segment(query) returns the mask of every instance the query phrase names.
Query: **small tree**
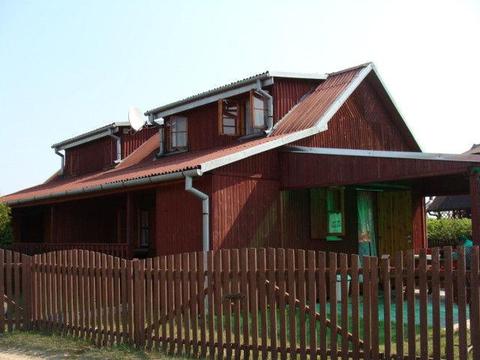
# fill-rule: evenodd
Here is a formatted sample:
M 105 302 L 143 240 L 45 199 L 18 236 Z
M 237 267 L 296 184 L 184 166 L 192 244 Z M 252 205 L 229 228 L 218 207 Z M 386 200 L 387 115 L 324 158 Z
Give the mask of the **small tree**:
M 9 207 L 5 204 L 4 203 L 0 203 L 0 245 L 8 244 L 12 242 L 12 237 L 13 239 L 11 228 L 11 211 Z

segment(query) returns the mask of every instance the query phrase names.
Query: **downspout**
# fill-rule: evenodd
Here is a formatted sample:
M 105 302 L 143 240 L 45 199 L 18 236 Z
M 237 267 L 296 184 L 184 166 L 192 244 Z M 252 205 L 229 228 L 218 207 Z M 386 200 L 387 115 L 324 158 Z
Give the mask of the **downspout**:
M 55 154 L 56 154 L 61 157 L 61 164 L 60 175 L 62 175 L 64 174 L 65 160 L 65 155 L 60 152 L 56 147 L 55 149 Z
M 266 118 L 267 127 L 264 131 L 266 135 L 270 134 L 273 128 L 273 98 L 267 91 L 263 90 L 261 86 L 261 82 L 257 79 L 257 87 L 255 91 L 259 94 L 265 99 L 267 100 L 267 120 Z
M 202 200 L 202 211 L 203 215 L 202 218 L 203 222 L 202 231 L 202 239 L 203 251 L 206 252 L 210 250 L 209 229 L 209 197 L 208 195 L 193 187 L 192 183 L 193 183 L 192 177 L 188 175 L 185 175 L 185 190 L 191 193 L 197 197 Z
M 159 150 L 156 154 L 156 156 L 157 158 L 162 156 L 165 154 L 164 137 L 164 126 L 162 125 L 163 126 L 159 126 Z
M 119 163 L 120 163 L 122 159 L 121 148 L 121 139 L 119 136 L 115 135 L 113 133 L 109 135 L 116 141 L 116 159 L 114 162 L 118 164 Z

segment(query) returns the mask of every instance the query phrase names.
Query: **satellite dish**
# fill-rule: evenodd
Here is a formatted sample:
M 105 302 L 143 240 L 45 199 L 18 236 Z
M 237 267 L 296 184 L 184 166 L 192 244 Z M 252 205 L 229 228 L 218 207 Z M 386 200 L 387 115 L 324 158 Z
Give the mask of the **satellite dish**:
M 130 107 L 128 111 L 128 120 L 132 128 L 136 131 L 138 131 L 142 129 L 147 122 L 146 118 L 143 115 L 139 109 L 135 107 Z

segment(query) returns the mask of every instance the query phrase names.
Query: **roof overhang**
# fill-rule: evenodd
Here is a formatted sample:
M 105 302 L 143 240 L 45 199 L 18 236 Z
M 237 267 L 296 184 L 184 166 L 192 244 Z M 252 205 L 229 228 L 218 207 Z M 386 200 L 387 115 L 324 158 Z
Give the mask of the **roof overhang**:
M 385 151 L 327 148 L 313 148 L 294 146 L 284 146 L 281 152 L 281 167 L 282 187 L 286 189 L 323 187 L 328 186 L 348 186 L 385 183 L 406 183 L 415 184 L 425 196 L 455 193 L 468 193 L 469 175 L 480 167 L 480 160 L 478 156 L 474 156 L 459 154 L 433 154 L 417 152 Z
M 129 123 L 123 122 L 115 122 L 94 130 L 85 133 L 52 145 L 51 147 L 56 150 L 62 150 L 70 148 L 84 144 L 101 138 L 109 136 L 118 132 L 120 127 L 130 127 Z
M 294 153 L 314 154 L 321 155 L 344 156 L 369 157 L 380 158 L 403 159 L 425 160 L 442 161 L 450 161 L 461 162 L 476 163 L 480 164 L 480 160 L 477 155 L 457 154 L 431 153 L 416 152 L 394 151 L 365 150 L 355 149 L 329 148 L 310 147 L 298 146 L 286 146 L 283 151 Z

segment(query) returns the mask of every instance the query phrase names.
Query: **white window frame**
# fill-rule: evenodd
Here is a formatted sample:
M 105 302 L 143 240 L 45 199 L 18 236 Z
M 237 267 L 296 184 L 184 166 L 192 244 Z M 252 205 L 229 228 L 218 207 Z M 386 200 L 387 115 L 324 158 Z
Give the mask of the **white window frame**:
M 182 150 L 186 150 L 188 146 L 188 121 L 187 117 L 181 116 L 172 116 L 170 119 L 170 149 L 173 151 Z M 184 122 L 184 130 L 178 130 L 179 123 Z M 184 134 L 183 139 L 178 135 Z

